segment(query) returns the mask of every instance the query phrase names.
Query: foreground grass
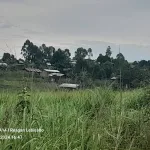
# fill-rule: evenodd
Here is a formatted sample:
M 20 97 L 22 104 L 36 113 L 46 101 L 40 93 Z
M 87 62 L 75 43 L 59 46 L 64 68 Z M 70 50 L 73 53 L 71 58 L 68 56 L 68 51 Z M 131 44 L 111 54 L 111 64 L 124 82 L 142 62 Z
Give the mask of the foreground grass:
M 9 149 L 18 150 L 150 150 L 150 128 L 149 113 L 146 105 L 143 105 L 144 97 L 143 90 L 139 90 L 123 92 L 121 97 L 120 92 L 115 92 L 111 90 L 98 88 L 93 90 L 75 91 L 70 92 L 60 91 L 56 91 L 42 92 L 38 91 L 30 93 L 29 100 L 31 104 L 31 113 L 22 113 L 22 117 L 18 116 L 19 112 L 16 112 L 16 106 L 18 102 L 18 94 L 13 92 L 0 92 L 0 128 L 17 128 L 21 129 L 26 128 L 40 128 L 45 130 L 41 133 L 13 133 L 1 132 L 1 135 L 22 135 L 22 139 L 13 140 L 0 140 L 0 149 L 5 150 Z

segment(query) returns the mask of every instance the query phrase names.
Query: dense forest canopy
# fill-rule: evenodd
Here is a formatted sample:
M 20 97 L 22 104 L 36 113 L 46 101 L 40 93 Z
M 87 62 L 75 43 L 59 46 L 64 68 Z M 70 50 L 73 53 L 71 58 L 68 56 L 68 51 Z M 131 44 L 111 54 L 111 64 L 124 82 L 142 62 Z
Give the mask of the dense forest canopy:
M 92 50 L 91 48 L 86 49 L 82 47 L 77 48 L 74 55 L 71 60 L 71 53 L 69 49 L 56 49 L 52 46 L 48 46 L 44 44 L 38 47 L 29 40 L 26 40 L 23 46 L 22 47 L 21 52 L 22 56 L 23 54 L 24 60 L 20 59 L 17 60 L 14 55 L 12 55 L 8 53 L 4 53 L 2 58 L 0 61 L 9 64 L 7 65 L 19 64 L 20 60 L 26 66 L 31 66 L 31 63 L 34 68 L 44 69 L 50 66 L 47 65 L 51 63 L 51 68 L 60 70 L 61 72 L 66 73 L 68 77 L 72 78 L 76 78 L 82 82 L 92 81 L 99 80 L 109 80 L 115 78 L 116 79 L 120 78 L 120 70 L 121 72 L 121 78 L 123 86 L 133 87 L 133 88 L 146 85 L 149 84 L 150 74 L 150 59 L 149 61 L 143 60 L 139 61 L 135 61 L 131 63 L 128 62 L 122 53 L 118 53 L 115 58 L 111 57 L 112 53 L 111 47 L 110 46 L 106 47 L 106 52 L 104 55 L 100 53 L 98 57 L 94 60 L 93 58 L 92 60 L 93 55 Z

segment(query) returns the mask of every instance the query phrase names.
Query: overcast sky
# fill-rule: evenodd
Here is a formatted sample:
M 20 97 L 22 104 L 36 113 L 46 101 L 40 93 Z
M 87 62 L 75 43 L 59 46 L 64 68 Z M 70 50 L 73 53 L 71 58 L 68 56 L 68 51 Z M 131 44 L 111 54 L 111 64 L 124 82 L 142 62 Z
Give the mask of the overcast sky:
M 3 52 L 10 52 L 20 57 L 20 51 L 22 46 L 26 39 L 28 39 L 38 46 L 44 43 L 48 46 L 54 46 L 57 48 L 69 48 L 72 53 L 79 47 L 92 48 L 95 59 L 100 52 L 104 54 L 108 45 L 112 46 L 113 56 L 115 56 L 118 52 L 118 46 L 120 43 L 121 52 L 123 53 L 127 60 L 131 61 L 136 60 L 146 59 L 146 60 L 150 59 L 150 0 L 0 0 L 0 56 L 2 56 Z

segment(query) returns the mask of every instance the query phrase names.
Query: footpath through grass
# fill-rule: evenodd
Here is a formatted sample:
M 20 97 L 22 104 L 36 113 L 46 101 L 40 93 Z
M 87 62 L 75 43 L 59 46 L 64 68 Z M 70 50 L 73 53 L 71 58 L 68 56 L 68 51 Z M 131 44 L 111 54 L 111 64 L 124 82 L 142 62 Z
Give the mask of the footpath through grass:
M 23 129 L 37 129 L 41 128 L 45 131 L 36 133 L 32 132 L 22 132 L 18 133 L 1 131 L 0 136 L 3 135 L 11 136 L 9 135 L 22 136 L 22 139 L 16 139 L 0 140 L 0 150 L 10 150 L 8 149 L 16 150 L 150 150 L 150 113 L 148 105 L 149 96 L 142 90 L 127 91 L 122 93 L 122 99 L 119 92 L 112 91 L 112 90 L 98 88 L 93 90 L 89 90 L 73 91 L 69 92 L 65 91 L 45 92 L 38 91 L 30 93 L 31 92 L 24 93 L 18 98 L 18 92 L 0 92 L 0 128 L 2 129 L 6 128 Z M 23 99 L 29 103 L 23 104 L 18 107 L 19 102 L 23 101 Z M 144 103 L 146 99 L 148 103 Z

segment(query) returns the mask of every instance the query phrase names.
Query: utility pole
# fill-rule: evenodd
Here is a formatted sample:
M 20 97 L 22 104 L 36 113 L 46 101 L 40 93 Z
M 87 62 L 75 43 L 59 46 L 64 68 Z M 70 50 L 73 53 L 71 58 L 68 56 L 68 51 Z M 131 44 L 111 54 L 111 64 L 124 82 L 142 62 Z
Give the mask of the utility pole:
M 122 83 L 121 79 L 122 73 L 121 64 L 121 60 L 119 58 L 119 62 L 120 74 L 120 91 L 122 88 Z M 119 55 L 120 53 L 120 44 L 119 46 Z
M 120 111 L 122 111 L 122 63 L 120 58 L 119 57 L 119 62 L 120 76 Z M 119 46 L 119 55 L 120 53 L 120 44 Z

